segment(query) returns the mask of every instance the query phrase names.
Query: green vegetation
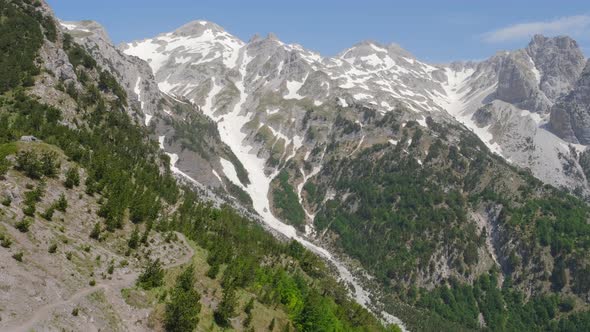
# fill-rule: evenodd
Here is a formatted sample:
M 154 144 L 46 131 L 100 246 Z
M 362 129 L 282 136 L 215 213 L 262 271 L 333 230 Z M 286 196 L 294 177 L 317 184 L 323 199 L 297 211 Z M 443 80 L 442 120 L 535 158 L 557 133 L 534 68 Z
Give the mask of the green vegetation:
M 12 143 L 14 144 L 4 144 L 0 146 L 0 179 L 2 179 L 9 169 L 11 165 L 11 164 L 6 158 L 7 156 L 11 154 L 15 154 L 17 151 L 16 144 Z M 2 201 L 3 205 L 7 206 L 11 204 L 8 203 L 8 205 L 4 204 L 5 201 Z M 1 125 L 0 128 L 1 130 Z
M 42 216 L 45 220 L 50 221 L 52 220 L 55 210 L 56 209 L 52 206 L 50 206 L 45 212 L 41 214 L 41 218 Z
M 29 177 L 33 179 L 39 179 L 43 176 L 50 177 L 54 177 L 57 175 L 57 171 L 59 167 L 59 163 L 57 162 L 57 158 L 54 152 L 43 152 L 40 157 L 36 152 L 30 150 L 26 150 L 18 153 L 16 160 L 16 169 L 23 172 Z
M 0 245 L 4 248 L 10 248 L 11 244 L 12 246 L 12 241 L 10 237 L 7 235 L 0 233 Z
M 26 216 L 33 217 L 36 211 L 36 203 L 40 202 L 45 192 L 45 184 L 42 180 L 35 189 L 25 192 L 25 195 L 23 212 Z
M 11 205 L 12 201 L 12 198 L 8 196 L 7 196 L 2 200 L 1 204 L 7 207 Z
M 32 223 L 32 220 L 28 218 L 25 217 L 20 221 L 15 224 L 15 228 L 19 230 L 21 233 L 25 233 L 28 232 Z
M 235 290 L 233 287 L 229 287 L 224 290 L 222 300 L 219 304 L 217 309 L 214 314 L 215 320 L 219 326 L 224 327 L 229 327 L 229 319 L 235 315 L 236 299 Z
M 69 189 L 71 189 L 74 187 L 78 186 L 80 183 L 79 169 L 76 167 L 70 167 L 66 173 L 66 179 L 64 183 L 65 187 Z
M 18 252 L 12 255 L 12 258 L 19 262 L 22 262 L 23 260 L 24 253 L 21 251 L 22 252 Z
M 172 291 L 171 299 L 166 305 L 164 323 L 166 331 L 177 332 L 190 331 L 194 330 L 198 323 L 198 315 L 202 307 L 199 302 L 200 296 L 194 287 L 194 269 L 192 265 L 184 270 L 177 279 L 176 285 Z
M 139 229 L 137 225 L 134 228 L 133 232 L 132 232 L 128 241 L 128 247 L 131 249 L 137 249 L 140 240 L 139 233 Z
M 354 158 L 338 156 L 339 142 L 329 143 L 327 151 L 333 153 L 322 168 L 327 173 L 315 178 L 304 187 L 308 199 L 316 204 L 329 187 L 341 194 L 323 204 L 315 220 L 318 231 L 329 230 L 334 233 L 337 243 L 347 253 L 356 258 L 387 287 L 395 301 L 402 301 L 418 309 L 406 319 L 401 309 L 403 319 L 425 330 L 437 330 L 448 325 L 448 329 L 478 329 L 480 312 L 489 330 L 560 330 L 563 325 L 582 330 L 590 316 L 584 303 L 590 288 L 588 249 L 590 245 L 590 208 L 577 198 L 543 184 L 526 173 L 508 165 L 498 157 L 491 154 L 476 136 L 451 125 L 430 125 L 427 130 L 409 121 L 404 129 L 385 115 L 381 120 L 383 126 L 394 127 L 401 137 L 397 145 L 376 145 L 364 150 Z M 506 280 L 501 288 L 497 282 L 497 271 L 482 272 L 476 268 L 481 261 L 478 251 L 485 246 L 486 234 L 478 231 L 468 211 L 495 211 L 500 214 L 490 222 L 497 223 L 495 248 L 507 256 L 499 261 Z M 452 273 L 433 291 L 414 287 L 416 281 L 436 272 L 439 260 L 445 260 Z M 565 298 L 573 293 L 583 300 L 577 306 L 584 311 L 576 313 L 562 309 L 572 305 Z M 452 132 L 461 138 L 455 147 L 441 139 Z M 522 288 L 530 289 L 532 297 L 525 297 Z M 548 266 L 542 260 L 549 259 L 553 263 Z M 546 291 L 550 282 L 552 291 Z M 469 278 L 477 281 L 470 285 Z M 423 160 L 421 165 L 416 158 Z
M 571 313 L 572 307 L 571 300 L 553 295 L 539 296 L 526 300 L 525 295 L 506 286 L 502 287 L 498 284 L 497 273 L 484 274 L 475 282 L 473 286 L 460 284 L 456 281 L 451 281 L 450 285 L 437 288 L 434 292 L 421 291 L 417 300 L 417 305 L 429 309 L 450 320 L 474 329 L 479 328 L 478 315 L 481 311 L 487 328 L 492 331 L 522 331 L 526 330 L 541 331 L 586 331 L 590 326 L 590 316 L 586 313 Z
M 60 211 L 65 213 L 67 209 L 68 205 L 67 198 L 66 198 L 64 193 L 63 192 L 55 203 L 54 206 L 56 210 Z
M 40 72 L 34 61 L 41 46 L 43 41 L 43 36 L 41 28 L 36 18 L 35 8 L 23 1 L 16 1 L 0 0 L 0 36 L 2 36 L 0 44 L 0 94 L 20 86 L 31 86 L 34 82 L 34 76 L 38 75 Z
M 161 264 L 159 260 L 151 260 L 147 262 L 143 272 L 139 277 L 137 283 L 141 288 L 146 289 L 150 289 L 162 286 L 163 282 L 164 275 L 164 271 L 162 269 Z
M 289 182 L 289 174 L 286 170 L 282 170 L 278 176 L 278 182 L 277 187 L 273 192 L 273 205 L 279 217 L 283 220 L 299 229 L 303 229 L 305 224 L 305 213 L 299 202 L 297 195 L 294 188 Z

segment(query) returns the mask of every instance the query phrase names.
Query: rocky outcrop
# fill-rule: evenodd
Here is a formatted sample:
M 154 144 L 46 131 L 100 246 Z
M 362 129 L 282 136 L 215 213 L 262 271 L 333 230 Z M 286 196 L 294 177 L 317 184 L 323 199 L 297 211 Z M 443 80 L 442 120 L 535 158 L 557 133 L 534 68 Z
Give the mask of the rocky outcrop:
M 125 90 L 139 115 L 143 117 L 145 123 L 148 123 L 147 118 L 153 117 L 157 112 L 158 101 L 161 97 L 161 93 L 153 76 L 152 71 L 148 64 L 141 59 L 124 54 L 114 46 L 106 31 L 99 23 L 87 20 L 76 22 L 61 22 L 62 28 L 73 37 L 79 44 L 83 45 L 98 63 L 101 67 L 106 69 L 113 75 Z
M 545 113 L 549 111 L 555 100 L 572 89 L 584 66 L 585 60 L 583 53 L 575 41 L 568 37 L 556 37 L 552 38 L 536 35 L 532 39 L 527 48 L 507 54 L 500 68 L 498 76 L 498 87 L 496 93 L 496 98 L 512 104 L 522 109 L 540 113 Z
M 533 61 L 537 69 L 541 73 L 539 88 L 549 100 L 554 101 L 564 94 L 569 92 L 574 86 L 584 67 L 586 62 L 584 54 L 576 41 L 566 36 L 560 36 L 551 38 L 540 35 L 535 35 L 526 49 L 526 51 Z
M 535 64 L 525 50 L 519 50 L 508 55 L 503 62 L 498 75 L 498 87 L 496 93 L 497 99 L 513 104 L 522 109 L 530 110 L 541 113 L 547 112 L 551 106 L 551 102 L 540 89 L 539 86 L 541 79 L 541 75 Z
M 550 125 L 552 130 L 560 137 L 569 142 L 582 144 L 586 145 L 590 144 L 590 60 L 586 66 L 575 87 L 571 92 L 558 100 L 551 112 Z

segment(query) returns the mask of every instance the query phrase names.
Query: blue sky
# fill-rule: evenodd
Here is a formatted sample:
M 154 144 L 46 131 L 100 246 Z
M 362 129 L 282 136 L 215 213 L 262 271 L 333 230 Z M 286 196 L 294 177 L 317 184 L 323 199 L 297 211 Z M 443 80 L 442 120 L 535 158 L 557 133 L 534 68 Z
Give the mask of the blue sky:
M 543 33 L 547 35 L 568 34 L 577 39 L 586 54 L 590 56 L 590 1 L 549 1 L 545 0 L 529 1 L 473 1 L 459 0 L 453 1 L 417 0 L 395 1 L 375 0 L 349 1 L 293 0 L 289 1 L 254 0 L 248 1 L 228 0 L 47 0 L 58 16 L 65 20 L 93 19 L 104 25 L 115 43 L 151 37 L 163 32 L 171 31 L 189 21 L 201 19 L 217 23 L 246 42 L 255 32 L 263 36 L 272 31 L 282 40 L 289 43 L 298 43 L 323 55 L 334 55 L 360 41 L 369 39 L 384 43 L 396 42 L 422 60 L 436 63 L 457 60 L 484 59 L 500 50 L 520 48 L 525 46 L 533 33 Z

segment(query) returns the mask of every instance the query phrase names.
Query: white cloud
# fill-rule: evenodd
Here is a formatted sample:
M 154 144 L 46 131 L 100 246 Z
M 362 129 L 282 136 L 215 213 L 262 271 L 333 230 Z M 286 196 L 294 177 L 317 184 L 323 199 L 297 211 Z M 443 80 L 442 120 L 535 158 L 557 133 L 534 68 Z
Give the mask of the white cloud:
M 512 25 L 483 34 L 483 40 L 491 43 L 495 43 L 520 40 L 529 38 L 535 34 L 554 35 L 567 35 L 574 36 L 586 33 L 590 33 L 590 15 L 578 15 L 559 18 L 551 21 L 522 23 Z

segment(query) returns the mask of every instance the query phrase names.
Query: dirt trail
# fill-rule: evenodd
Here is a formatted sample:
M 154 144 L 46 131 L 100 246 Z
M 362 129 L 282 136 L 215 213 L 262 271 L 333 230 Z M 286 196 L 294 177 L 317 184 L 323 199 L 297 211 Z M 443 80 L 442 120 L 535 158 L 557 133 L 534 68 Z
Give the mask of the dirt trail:
M 79 290 L 67 299 L 45 305 L 37 309 L 31 317 L 23 322 L 16 323 L 11 326 L 1 328 L 0 332 L 29 332 L 39 323 L 48 318 L 55 309 L 65 306 L 71 306 L 81 299 L 100 290 L 103 290 L 111 295 L 115 293 L 115 297 L 107 297 L 111 305 L 120 306 L 122 303 L 118 297 L 121 297 L 121 289 L 133 286 L 140 273 L 136 271 L 122 275 L 116 277 L 118 278 L 111 280 L 99 284 Z M 180 266 L 190 262 L 194 254 L 194 250 L 188 243 L 184 235 L 177 233 L 178 237 L 188 251 L 185 255 L 173 263 L 163 266 L 164 270 Z M 133 328 L 130 326 L 126 326 L 127 329 Z M 130 323 L 128 319 L 123 321 Z M 116 305 L 113 301 L 117 301 Z

